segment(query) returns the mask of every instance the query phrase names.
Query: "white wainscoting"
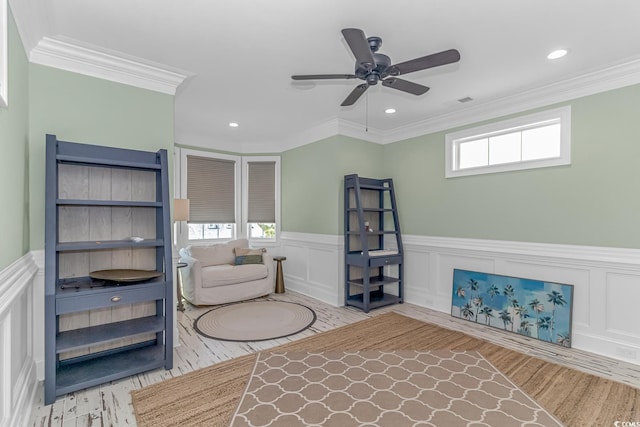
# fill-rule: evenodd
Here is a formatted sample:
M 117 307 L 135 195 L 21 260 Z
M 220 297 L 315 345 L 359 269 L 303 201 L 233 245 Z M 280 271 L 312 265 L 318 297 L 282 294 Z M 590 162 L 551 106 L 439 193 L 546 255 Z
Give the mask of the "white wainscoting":
M 37 266 L 31 254 L 28 253 L 0 272 L 0 376 L 2 383 L 0 390 L 0 426 L 5 427 L 24 426 L 28 423 L 32 408 L 37 384 L 34 350 L 34 319 L 43 317 L 34 315 L 36 311 L 35 302 L 37 298 L 34 288 L 34 283 L 37 272 Z
M 446 313 L 450 313 L 453 268 L 456 268 L 574 285 L 573 328 L 573 347 L 625 361 L 640 364 L 640 323 L 638 319 L 640 295 L 640 250 L 632 249 L 563 245 L 403 235 L 405 258 L 405 301 Z M 343 305 L 344 274 L 343 237 L 339 236 L 284 232 L 281 237 L 281 247 L 278 251 L 287 257 L 284 266 L 285 287 L 337 306 Z
M 285 288 L 310 296 L 324 302 L 337 306 L 343 305 L 344 279 L 344 273 L 343 236 L 283 232 L 280 239 L 281 249 L 277 252 L 287 257 L 287 260 L 283 262 L 283 269 L 285 280 Z

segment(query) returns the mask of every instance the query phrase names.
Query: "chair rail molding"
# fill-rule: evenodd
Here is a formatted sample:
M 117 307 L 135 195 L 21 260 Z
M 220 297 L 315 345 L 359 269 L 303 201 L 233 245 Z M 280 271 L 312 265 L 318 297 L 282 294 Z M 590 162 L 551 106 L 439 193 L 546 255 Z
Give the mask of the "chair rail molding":
M 34 329 L 36 318 L 34 303 L 36 299 L 34 289 L 34 280 L 37 274 L 37 267 L 31 254 L 27 253 L 0 272 L 0 377 L 2 381 L 0 392 L 0 427 L 6 427 L 27 425 L 30 417 L 37 387 L 36 363 L 34 355 Z
M 631 267 L 640 267 L 640 249 L 635 249 L 573 245 L 536 243 L 530 242 L 508 241 L 460 238 L 407 235 L 403 240 L 406 244 L 422 247 L 429 247 L 438 248 L 443 251 L 449 250 L 475 252 L 508 254 L 515 256 L 543 258 L 547 257 L 552 260 L 564 259 L 582 263 L 627 265 Z

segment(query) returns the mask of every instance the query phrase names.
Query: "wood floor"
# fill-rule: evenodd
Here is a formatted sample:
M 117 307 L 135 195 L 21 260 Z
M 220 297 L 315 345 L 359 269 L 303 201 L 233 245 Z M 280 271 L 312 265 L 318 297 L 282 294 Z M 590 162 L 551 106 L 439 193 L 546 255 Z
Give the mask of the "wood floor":
M 297 293 L 289 292 L 283 294 L 275 294 L 265 299 L 296 302 L 312 308 L 317 313 L 317 320 L 309 329 L 290 337 L 267 341 L 250 343 L 224 342 L 202 337 L 192 329 L 193 321 L 212 307 L 196 307 L 186 304 L 186 310 L 178 313 L 180 344 L 174 351 L 174 368 L 170 371 L 156 370 L 60 397 L 51 405 L 43 405 L 43 390 L 40 384 L 37 393 L 37 400 L 32 413 L 30 425 L 38 426 L 135 426 L 136 422 L 133 414 L 129 392 L 197 369 L 242 355 L 267 349 L 297 339 L 329 330 L 389 311 L 395 311 L 404 315 L 452 329 L 469 333 L 476 337 L 485 339 L 494 343 L 583 371 L 615 380 L 640 388 L 640 366 L 614 360 L 573 349 L 569 349 L 504 332 L 497 329 L 454 318 L 446 314 L 409 304 L 399 304 L 374 310 L 367 314 L 352 308 L 334 307 Z

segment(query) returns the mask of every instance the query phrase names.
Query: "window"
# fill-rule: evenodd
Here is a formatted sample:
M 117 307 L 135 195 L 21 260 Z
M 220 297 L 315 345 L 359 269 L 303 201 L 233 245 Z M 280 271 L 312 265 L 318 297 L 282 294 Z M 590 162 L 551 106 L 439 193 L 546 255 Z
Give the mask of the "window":
M 238 221 L 240 194 L 238 189 L 240 181 L 240 157 L 208 153 L 191 150 L 181 149 L 181 166 L 182 184 L 181 193 L 183 197 L 189 199 L 190 209 L 188 225 L 188 241 L 219 240 L 231 240 L 236 238 L 238 234 Z
M 452 177 L 518 170 L 570 164 L 570 149 L 571 111 L 569 106 L 468 129 L 446 135 L 446 160 L 445 177 Z
M 279 198 L 279 159 L 272 157 L 244 157 L 243 162 L 243 181 L 245 185 L 243 193 L 245 197 L 244 205 L 246 208 L 243 216 L 247 225 L 247 234 L 249 239 L 270 240 L 276 240 L 279 211 L 277 202 Z
M 276 241 L 279 221 L 279 157 L 271 156 L 244 157 L 218 154 L 186 149 L 179 149 L 180 163 L 180 194 L 190 201 L 190 217 L 187 228 L 180 232 L 188 235 L 181 238 L 182 246 L 189 242 L 229 240 L 239 238 L 264 241 Z

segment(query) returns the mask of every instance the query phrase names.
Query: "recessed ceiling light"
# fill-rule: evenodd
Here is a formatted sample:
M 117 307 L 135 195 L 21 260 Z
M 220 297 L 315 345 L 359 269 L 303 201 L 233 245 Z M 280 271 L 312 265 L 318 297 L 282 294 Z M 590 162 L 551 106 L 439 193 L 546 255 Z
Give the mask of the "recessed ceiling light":
M 385 113 L 388 114 L 392 114 L 396 113 L 396 109 L 394 108 L 387 108 L 386 110 L 385 108 Z
M 557 49 L 548 54 L 547 57 L 548 59 L 552 60 L 561 58 L 568 54 L 568 50 L 566 49 Z
M 234 128 L 239 126 L 239 124 L 235 122 L 230 122 L 229 125 L 230 127 L 234 127 Z

